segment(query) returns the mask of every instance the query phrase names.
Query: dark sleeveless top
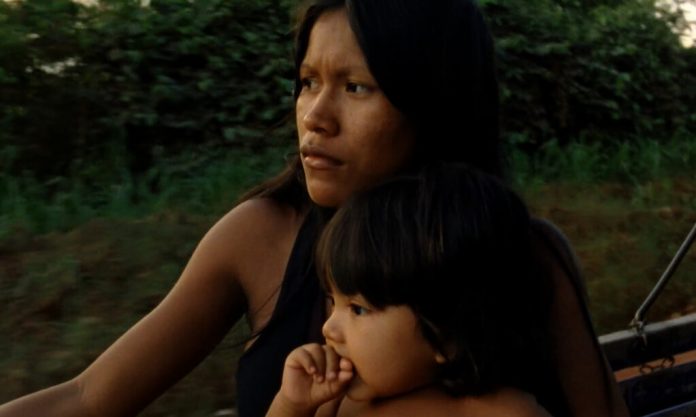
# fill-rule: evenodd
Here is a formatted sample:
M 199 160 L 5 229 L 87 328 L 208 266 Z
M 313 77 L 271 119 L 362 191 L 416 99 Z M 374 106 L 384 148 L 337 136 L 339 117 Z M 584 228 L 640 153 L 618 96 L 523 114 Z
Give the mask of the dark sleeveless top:
M 293 349 L 304 344 L 314 342 L 324 343 L 321 329 L 325 316 L 325 299 L 316 274 L 313 259 L 313 248 L 319 232 L 319 214 L 310 209 L 299 231 L 289 258 L 278 299 L 270 321 L 253 344 L 240 358 L 236 375 L 237 399 L 238 416 L 243 417 L 263 417 L 280 386 L 285 359 Z
M 320 225 L 319 214 L 311 210 L 301 227 L 291 252 L 276 307 L 269 323 L 252 346 L 240 358 L 236 376 L 238 417 L 263 417 L 280 387 L 284 362 L 290 351 L 303 344 L 314 342 L 324 343 L 321 329 L 325 316 L 325 299 L 316 274 L 313 259 L 314 244 L 318 236 Z M 562 232 L 553 224 L 545 220 L 534 218 L 532 224 L 535 243 L 557 260 L 572 283 L 583 311 L 583 318 L 592 334 L 596 352 L 600 357 L 600 363 L 604 363 L 602 352 L 593 329 L 587 304 L 586 292 L 574 252 Z M 548 388 L 563 397 L 559 391 L 560 385 Z M 609 393 L 611 380 L 606 379 L 605 392 Z

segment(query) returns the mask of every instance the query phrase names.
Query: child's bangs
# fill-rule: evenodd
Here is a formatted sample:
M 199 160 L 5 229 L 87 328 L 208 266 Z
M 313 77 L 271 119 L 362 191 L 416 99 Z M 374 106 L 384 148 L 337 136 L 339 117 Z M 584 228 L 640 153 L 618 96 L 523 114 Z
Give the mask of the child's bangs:
M 413 182 L 409 181 L 400 187 L 391 186 L 388 190 L 380 187 L 352 199 L 336 213 L 324 230 L 318 244 L 316 262 L 320 279 L 327 290 L 333 288 L 346 295 L 360 294 L 377 309 L 391 305 L 409 304 L 414 287 L 414 278 L 420 270 L 418 263 L 413 254 L 419 252 L 414 249 L 414 236 L 406 236 L 409 225 L 413 223 L 413 214 L 409 216 L 390 202 L 392 193 L 396 191 L 405 192 L 404 187 L 417 188 Z

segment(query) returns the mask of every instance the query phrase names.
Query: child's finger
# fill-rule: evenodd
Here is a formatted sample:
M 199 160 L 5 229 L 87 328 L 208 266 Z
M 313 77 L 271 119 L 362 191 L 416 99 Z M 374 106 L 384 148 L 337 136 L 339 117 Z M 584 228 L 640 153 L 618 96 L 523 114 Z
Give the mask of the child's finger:
M 315 370 L 313 374 L 317 382 L 323 382 L 326 369 L 326 358 L 325 352 L 322 346 L 318 344 L 311 344 L 303 346 L 305 351 L 309 354 L 312 360 Z
M 340 359 L 339 368 L 342 370 L 348 370 L 352 371 L 353 367 L 353 366 L 352 362 L 348 359 L 344 357 L 341 357 Z
M 354 375 L 354 371 L 352 362 L 346 358 L 341 357 L 339 363 L 339 369 L 338 373 L 337 378 L 340 382 L 348 381 L 352 379 Z
M 298 369 L 303 369 L 307 374 L 312 375 L 316 375 L 318 371 L 314 358 L 307 346 L 303 346 L 294 350 L 288 357 L 286 364 L 288 367 Z
M 323 347 L 325 354 L 326 361 L 326 365 L 325 376 L 328 381 L 335 381 L 338 377 L 339 369 L 339 365 L 341 358 L 335 351 L 333 348 L 325 344 Z

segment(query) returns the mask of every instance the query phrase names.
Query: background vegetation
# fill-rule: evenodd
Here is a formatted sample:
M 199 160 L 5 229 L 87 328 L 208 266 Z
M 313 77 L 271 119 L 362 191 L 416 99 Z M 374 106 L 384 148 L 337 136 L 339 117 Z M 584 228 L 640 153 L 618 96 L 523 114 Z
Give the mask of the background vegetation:
M 293 148 L 291 57 L 292 0 L 154 0 L 145 8 L 136 0 L 101 0 L 99 7 L 85 7 L 68 0 L 23 0 L 0 4 L 0 333 L 0 402 L 74 376 L 131 324 L 157 304 L 172 285 L 199 238 L 220 215 L 232 207 L 240 191 L 277 171 Z M 497 39 L 503 106 L 503 128 L 516 184 L 537 214 L 550 218 L 568 233 L 585 267 L 592 311 L 600 333 L 623 328 L 696 219 L 696 52 L 680 46 L 676 33 L 685 28 L 681 15 L 658 7 L 650 0 L 481 0 Z M 234 407 L 233 366 L 245 330 L 237 328 L 210 359 L 143 414 L 147 416 L 208 416 Z M 693 250 L 651 315 L 654 320 L 696 311 L 696 257 Z

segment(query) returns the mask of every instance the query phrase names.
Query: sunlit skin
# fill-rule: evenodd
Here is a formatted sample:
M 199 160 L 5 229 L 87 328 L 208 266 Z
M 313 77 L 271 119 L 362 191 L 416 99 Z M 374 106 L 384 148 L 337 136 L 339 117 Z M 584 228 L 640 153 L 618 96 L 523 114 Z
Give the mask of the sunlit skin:
M 296 103 L 296 114 L 301 158 L 309 196 L 319 206 L 337 207 L 352 194 L 386 178 L 406 166 L 413 155 L 415 140 L 413 130 L 402 114 L 395 108 L 380 89 L 368 68 L 365 58 L 349 25 L 345 9 L 322 13 L 311 31 L 308 48 L 300 69 L 302 88 Z
M 333 289 L 330 296 L 333 305 L 331 313 L 322 329 L 328 345 L 342 358 L 348 359 L 353 365 L 355 375 L 346 391 L 347 397 L 355 401 L 367 401 L 400 395 L 428 385 L 434 381 L 437 363 L 445 360 L 423 337 L 415 315 L 410 307 L 402 305 L 377 309 L 373 307 L 360 295 L 348 296 Z
M 286 360 L 281 387 L 268 412 L 266 417 L 397 417 L 412 416 L 449 417 L 456 416 L 479 417 L 501 416 L 516 417 L 550 417 L 532 395 L 512 388 L 502 388 L 486 394 L 474 396 L 452 396 L 439 389 L 436 380 L 437 366 L 445 362 L 445 357 L 430 345 L 422 335 L 416 317 L 410 307 L 404 305 L 375 309 L 360 295 L 348 296 L 331 287 L 329 296 L 332 306 L 330 315 L 323 327 L 326 345 L 308 344 L 291 351 Z
M 401 396 L 429 386 L 434 382 L 438 363 L 444 363 L 444 358 L 423 337 L 415 315 L 409 306 L 391 306 L 381 309 L 374 308 L 360 295 L 348 296 L 332 288 L 328 297 L 332 305 L 330 314 L 322 329 L 326 340 L 326 345 L 312 344 L 304 345 L 290 353 L 286 361 L 281 390 L 276 404 L 293 411 L 278 414 L 293 415 L 312 414 L 320 405 L 344 396 L 354 402 L 367 404 L 377 400 Z

